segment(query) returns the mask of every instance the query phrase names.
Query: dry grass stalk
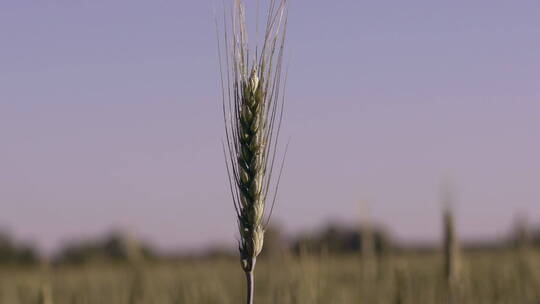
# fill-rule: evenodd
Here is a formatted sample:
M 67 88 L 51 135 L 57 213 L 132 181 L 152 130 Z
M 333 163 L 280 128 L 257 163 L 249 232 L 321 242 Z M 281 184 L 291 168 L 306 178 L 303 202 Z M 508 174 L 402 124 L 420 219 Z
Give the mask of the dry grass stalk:
M 226 140 L 224 147 L 231 191 L 236 212 L 240 235 L 239 246 L 242 267 L 246 275 L 248 287 L 248 303 L 253 303 L 253 274 L 257 257 L 263 248 L 264 232 L 274 205 L 281 170 L 274 176 L 274 166 L 276 162 L 277 141 L 283 114 L 283 103 L 282 68 L 286 23 L 286 0 L 269 0 L 267 18 L 261 46 L 257 45 L 254 50 L 249 47 L 244 3 L 240 0 L 235 0 L 229 29 L 225 18 L 224 52 L 219 47 Z M 267 216 L 267 198 L 271 201 Z

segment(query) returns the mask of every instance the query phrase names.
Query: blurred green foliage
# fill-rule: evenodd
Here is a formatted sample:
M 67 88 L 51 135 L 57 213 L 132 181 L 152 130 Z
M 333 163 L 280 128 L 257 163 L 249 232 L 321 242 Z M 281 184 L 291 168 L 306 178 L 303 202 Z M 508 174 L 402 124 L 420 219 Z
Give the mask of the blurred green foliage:
M 119 262 L 143 259 L 148 260 L 155 259 L 157 255 L 150 245 L 142 243 L 125 233 L 119 232 L 113 232 L 100 238 L 93 240 L 80 240 L 66 244 L 53 259 L 54 264 L 83 264 L 97 261 L 110 262 Z
M 6 232 L 0 232 L 0 264 L 17 265 L 24 265 L 24 266 L 37 264 L 39 260 L 37 252 L 31 245 L 17 242 L 13 240 L 11 236 Z

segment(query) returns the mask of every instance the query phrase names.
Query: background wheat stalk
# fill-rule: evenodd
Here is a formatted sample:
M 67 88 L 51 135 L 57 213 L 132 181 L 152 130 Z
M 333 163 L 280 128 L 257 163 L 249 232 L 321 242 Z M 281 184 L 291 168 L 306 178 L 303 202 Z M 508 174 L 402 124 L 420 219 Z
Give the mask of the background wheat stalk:
M 443 214 L 443 228 L 444 238 L 443 242 L 444 256 L 444 273 L 448 291 L 448 303 L 454 303 L 459 302 L 460 291 L 459 288 L 461 284 L 462 274 L 462 255 L 460 246 L 456 231 L 454 213 L 454 190 L 447 180 L 442 192 Z
M 284 162 L 274 178 L 273 173 L 276 162 L 277 145 L 283 113 L 283 94 L 282 69 L 286 24 L 286 0 L 269 0 L 261 47 L 257 44 L 254 50 L 249 47 L 244 3 L 240 0 L 235 0 L 228 27 L 227 12 L 224 16 L 224 53 L 219 42 L 220 65 L 223 101 L 223 112 L 225 124 L 225 137 L 224 148 L 230 185 L 240 233 L 239 248 L 242 268 L 246 274 L 247 290 L 247 303 L 253 303 L 254 278 L 253 274 L 257 257 L 263 248 L 264 231 L 272 212 Z M 266 216 L 266 201 L 272 201 Z M 222 39 L 218 33 L 218 42 Z M 256 36 L 259 36 L 258 25 Z

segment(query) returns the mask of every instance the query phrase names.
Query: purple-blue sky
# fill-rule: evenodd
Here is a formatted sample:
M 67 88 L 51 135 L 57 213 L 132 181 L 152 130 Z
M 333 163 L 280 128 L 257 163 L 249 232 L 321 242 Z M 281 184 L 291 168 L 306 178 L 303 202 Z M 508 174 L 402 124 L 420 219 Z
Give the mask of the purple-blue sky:
M 284 136 L 292 138 L 274 219 L 291 231 L 313 228 L 330 219 L 356 220 L 359 200 L 368 201 L 374 219 L 383 222 L 402 239 L 435 239 L 440 233 L 439 187 L 444 176 L 450 176 L 457 190 L 458 232 L 465 238 L 500 235 L 508 229 L 517 211 L 527 212 L 530 222 L 540 224 L 540 57 L 540 6 L 539 2 L 479 1 L 342 1 L 296 0 L 291 5 L 288 42 L 291 54 Z M 216 1 L 6 1 L 0 2 L 0 227 L 8 228 L 20 238 L 34 240 L 48 250 L 73 237 L 90 236 L 117 226 L 132 230 L 164 248 L 196 248 L 216 241 L 233 245 L 237 231 L 227 186 L 221 146 L 222 130 L 213 7 Z

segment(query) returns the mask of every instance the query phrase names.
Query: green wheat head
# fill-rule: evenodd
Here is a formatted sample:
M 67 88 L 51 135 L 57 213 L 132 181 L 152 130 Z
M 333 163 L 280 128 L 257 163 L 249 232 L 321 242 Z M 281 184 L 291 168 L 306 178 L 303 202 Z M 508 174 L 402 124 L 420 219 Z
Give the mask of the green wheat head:
M 252 272 L 256 259 L 263 247 L 264 231 L 273 207 L 282 166 L 275 178 L 272 174 L 276 163 L 277 141 L 283 114 L 283 104 L 282 67 L 286 21 L 286 0 L 270 0 L 262 44 L 253 50 L 249 48 L 244 3 L 240 0 L 236 0 L 232 12 L 232 24 L 229 29 L 225 21 L 224 53 L 219 45 L 225 128 L 225 139 L 224 148 L 232 196 L 236 212 L 240 236 L 239 247 L 243 271 Z M 272 202 L 267 216 L 266 203 L 270 198 Z

